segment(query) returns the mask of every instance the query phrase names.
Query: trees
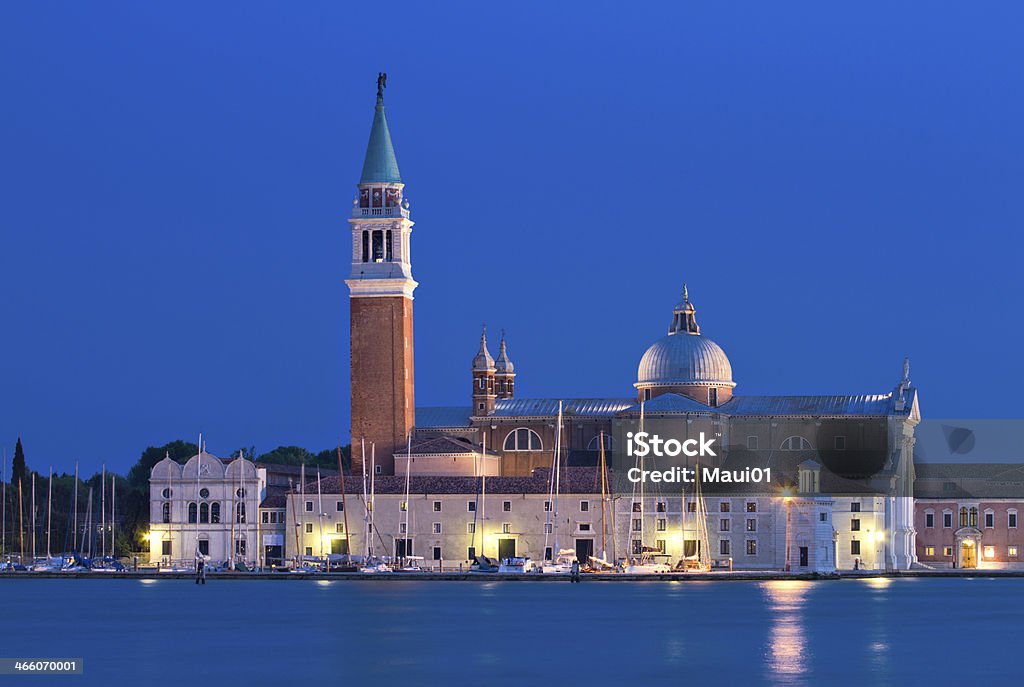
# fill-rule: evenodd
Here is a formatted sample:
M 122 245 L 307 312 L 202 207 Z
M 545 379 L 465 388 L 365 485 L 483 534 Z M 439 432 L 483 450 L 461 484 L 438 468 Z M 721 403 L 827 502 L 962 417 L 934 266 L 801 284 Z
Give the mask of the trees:
M 15 451 L 13 459 L 11 477 L 11 484 L 23 482 L 27 476 L 27 471 L 25 458 L 21 438 L 19 437 L 16 444 Z

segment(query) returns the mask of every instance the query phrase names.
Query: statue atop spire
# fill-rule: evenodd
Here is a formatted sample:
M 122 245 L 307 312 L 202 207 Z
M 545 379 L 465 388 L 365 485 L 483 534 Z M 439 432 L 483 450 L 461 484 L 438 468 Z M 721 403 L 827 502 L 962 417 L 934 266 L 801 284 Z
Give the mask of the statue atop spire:
M 684 303 L 688 303 L 689 302 L 687 285 L 684 281 L 683 290 L 683 299 Z
M 383 91 L 387 85 L 387 76 L 386 72 L 379 72 L 377 79 L 377 97 L 379 100 L 383 99 Z

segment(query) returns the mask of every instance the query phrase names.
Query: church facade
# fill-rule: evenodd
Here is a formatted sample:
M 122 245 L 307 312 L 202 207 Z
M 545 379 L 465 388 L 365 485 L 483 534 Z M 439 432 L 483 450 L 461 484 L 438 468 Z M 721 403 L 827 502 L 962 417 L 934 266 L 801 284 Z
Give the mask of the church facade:
M 565 469 L 597 469 L 603 452 L 614 467 L 624 467 L 623 434 L 643 417 L 683 440 L 703 434 L 717 439 L 722 467 L 772 468 L 770 483 L 719 493 L 706 493 L 711 554 L 731 558 L 736 545 L 752 552 L 761 567 L 804 562 L 803 569 L 830 570 L 841 568 L 905 569 L 915 562 L 913 431 L 920 419 L 917 391 L 909 379 L 909 364 L 893 389 L 880 393 L 825 396 L 743 396 L 725 351 L 699 328 L 696 308 L 686 288 L 671 314 L 666 334 L 651 344 L 638 363 L 636 379 L 624 383 L 622 396 L 603 398 L 525 398 L 517 395 L 517 374 L 503 333 L 494 358 L 485 330 L 463 380 L 452 380 L 455 385 L 472 384 L 463 406 L 417 408 L 414 395 L 413 280 L 410 252 L 412 222 L 384 109 L 383 86 L 379 84 L 371 134 L 351 216 L 352 264 L 348 280 L 351 310 L 351 431 L 355 470 L 366 469 L 383 478 L 408 473 L 417 477 L 459 480 L 487 475 L 505 479 L 504 488 L 516 492 L 516 479 L 535 480 L 539 470 L 551 470 L 556 437 Z M 619 541 L 630 547 L 630 514 L 620 512 L 633 500 L 618 492 L 615 521 L 623 523 Z M 736 535 L 731 509 L 752 507 L 752 517 L 737 520 L 746 532 Z M 652 514 L 660 498 L 681 500 L 676 492 L 650 495 Z M 604 498 L 596 486 L 585 501 Z M 453 499 L 469 502 L 470 494 L 456 494 Z

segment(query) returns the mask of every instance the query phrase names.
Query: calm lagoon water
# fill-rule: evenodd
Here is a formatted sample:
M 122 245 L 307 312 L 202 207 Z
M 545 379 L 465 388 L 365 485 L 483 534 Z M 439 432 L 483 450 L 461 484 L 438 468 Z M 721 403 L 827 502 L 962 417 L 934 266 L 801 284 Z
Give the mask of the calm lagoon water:
M 874 580 L 739 582 L 498 582 L 241 581 L 212 579 L 202 588 L 186 580 L 0 580 L 0 657 L 84 657 L 85 675 L 72 678 L 0 678 L 0 684 L 249 684 L 296 684 L 307 679 L 333 685 L 355 679 L 378 684 L 434 685 L 441 684 L 531 685 L 551 680 L 564 684 L 680 684 L 693 677 L 719 684 L 980 684 L 1020 684 L 1024 679 L 1024 659 L 1016 647 L 1024 621 L 1024 579 L 895 579 Z

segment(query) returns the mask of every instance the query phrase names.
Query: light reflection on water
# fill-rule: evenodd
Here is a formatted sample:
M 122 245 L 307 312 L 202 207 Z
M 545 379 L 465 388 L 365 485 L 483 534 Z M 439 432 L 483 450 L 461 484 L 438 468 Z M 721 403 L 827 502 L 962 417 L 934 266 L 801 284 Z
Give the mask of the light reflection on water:
M 766 581 L 760 585 L 767 599 L 767 605 L 772 617 L 772 623 L 768 640 L 767 666 L 770 678 L 774 678 L 780 684 L 788 684 L 805 673 L 810 659 L 808 653 L 803 614 L 807 596 L 813 583 L 808 581 L 796 580 Z

